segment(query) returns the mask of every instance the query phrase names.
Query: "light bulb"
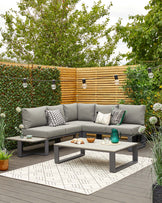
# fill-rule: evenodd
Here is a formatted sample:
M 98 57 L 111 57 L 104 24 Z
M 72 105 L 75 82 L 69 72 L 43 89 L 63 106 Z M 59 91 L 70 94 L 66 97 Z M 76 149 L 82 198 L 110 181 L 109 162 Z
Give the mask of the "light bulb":
M 55 90 L 56 88 L 55 80 L 52 80 L 52 85 L 51 86 L 52 90 Z
M 27 79 L 25 77 L 23 80 L 23 87 L 26 88 L 27 88 L 28 84 L 27 83 Z
M 153 75 L 152 71 L 150 67 L 148 69 L 148 76 L 150 79 L 154 77 L 154 73 Z
M 87 88 L 86 79 L 82 79 L 82 88 L 85 89 Z
M 115 81 L 114 80 L 115 85 L 119 85 L 119 82 L 118 75 L 114 75 Z

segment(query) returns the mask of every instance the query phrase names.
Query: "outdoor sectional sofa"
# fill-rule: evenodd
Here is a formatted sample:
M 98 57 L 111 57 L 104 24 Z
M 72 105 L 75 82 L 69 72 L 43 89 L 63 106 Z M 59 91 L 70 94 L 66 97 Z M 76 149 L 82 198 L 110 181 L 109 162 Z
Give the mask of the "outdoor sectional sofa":
M 145 123 L 145 105 L 125 105 L 121 104 L 117 105 L 106 105 L 92 104 L 76 103 L 71 104 L 64 104 L 53 106 L 45 106 L 34 108 L 22 108 L 22 119 L 24 126 L 24 136 L 29 134 L 34 137 L 47 138 L 46 145 L 49 145 L 49 141 L 53 139 L 57 139 L 65 136 L 79 134 L 80 137 L 86 137 L 86 133 L 105 134 L 103 135 L 109 134 L 110 136 L 112 128 L 116 128 L 121 136 L 125 136 L 128 137 L 128 141 L 133 141 L 133 137 L 139 134 L 138 131 L 139 127 Z M 114 107 L 121 109 L 126 110 L 126 113 L 123 121 L 121 125 L 106 125 L 95 123 L 95 120 L 97 112 L 107 113 L 111 113 Z M 50 127 L 47 123 L 46 110 L 56 110 L 58 108 L 65 119 L 66 123 L 64 125 L 60 125 L 55 127 Z

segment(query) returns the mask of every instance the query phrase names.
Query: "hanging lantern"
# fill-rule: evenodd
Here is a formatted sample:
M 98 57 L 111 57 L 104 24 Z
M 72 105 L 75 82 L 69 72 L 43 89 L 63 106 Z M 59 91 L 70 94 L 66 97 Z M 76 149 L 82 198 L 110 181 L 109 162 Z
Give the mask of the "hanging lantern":
M 148 71 L 148 76 L 150 79 L 154 77 L 154 73 L 153 75 L 152 70 L 149 66 Z
M 85 89 L 87 88 L 86 79 L 82 79 L 82 88 Z
M 25 77 L 23 80 L 23 87 L 26 88 L 27 88 L 28 84 L 27 83 L 27 79 Z
M 118 75 L 114 75 L 115 82 L 114 80 L 115 84 L 115 85 L 119 85 L 119 82 Z
M 52 90 L 55 90 L 56 88 L 56 84 L 55 80 L 52 80 L 52 85 L 51 86 Z

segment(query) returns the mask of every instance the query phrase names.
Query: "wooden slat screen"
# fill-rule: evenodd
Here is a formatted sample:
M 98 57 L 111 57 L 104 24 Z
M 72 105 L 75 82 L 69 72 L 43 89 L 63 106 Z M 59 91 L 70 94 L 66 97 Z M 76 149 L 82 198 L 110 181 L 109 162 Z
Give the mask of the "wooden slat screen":
M 121 87 L 126 77 L 126 76 L 124 72 L 125 70 L 126 72 L 127 66 L 113 66 L 109 67 L 104 67 L 84 68 L 77 68 L 77 88 L 76 92 L 77 94 L 76 96 L 77 102 L 86 103 L 109 104 L 117 104 L 122 99 L 128 101 L 128 99 L 124 93 Z M 120 84 L 119 86 L 115 85 L 114 82 L 114 75 L 116 74 L 119 76 Z M 82 81 L 80 81 L 84 78 L 88 80 L 86 80 L 87 85 L 87 89 L 82 89 Z

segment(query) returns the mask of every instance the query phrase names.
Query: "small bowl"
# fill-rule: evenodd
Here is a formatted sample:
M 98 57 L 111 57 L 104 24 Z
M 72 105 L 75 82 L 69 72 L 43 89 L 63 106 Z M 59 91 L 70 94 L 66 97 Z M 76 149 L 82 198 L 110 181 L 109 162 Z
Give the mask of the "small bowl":
M 95 137 L 88 137 L 87 140 L 89 143 L 93 143 L 95 141 Z

